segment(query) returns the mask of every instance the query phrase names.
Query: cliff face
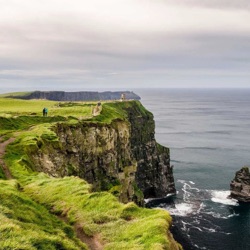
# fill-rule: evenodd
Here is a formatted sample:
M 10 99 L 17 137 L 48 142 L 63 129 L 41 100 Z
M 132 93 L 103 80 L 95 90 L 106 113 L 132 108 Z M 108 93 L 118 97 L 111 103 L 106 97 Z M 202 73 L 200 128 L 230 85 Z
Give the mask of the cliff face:
M 151 197 L 163 197 L 170 193 L 175 193 L 173 174 L 170 165 L 169 150 L 156 143 L 154 136 L 154 130 L 155 128 L 152 114 L 144 109 L 140 103 L 136 102 L 129 102 L 123 109 L 126 114 L 126 119 L 115 119 L 110 123 L 102 123 L 87 121 L 80 121 L 74 124 L 57 123 L 53 128 L 59 140 L 52 143 L 43 138 L 43 144 L 40 149 L 30 154 L 30 157 L 35 166 L 39 167 L 38 171 L 42 171 L 58 177 L 72 175 L 76 175 L 93 184 L 94 190 L 108 190 L 119 197 L 120 200 L 124 202 L 134 201 L 140 204 L 144 203 L 142 192 L 146 198 Z M 118 102 L 117 105 L 123 105 Z
M 170 166 L 170 158 L 169 149 L 158 144 L 155 139 L 155 123 L 153 119 L 153 115 L 147 111 L 143 112 L 138 106 L 134 106 L 127 109 L 128 114 L 128 118 L 131 125 L 131 148 L 133 156 L 137 160 L 136 182 L 138 186 L 143 192 L 145 198 L 156 197 L 164 197 L 168 194 L 175 194 L 176 192 L 174 181 L 173 172 L 172 166 Z
M 45 142 L 46 146 L 36 154 L 32 154 L 31 157 L 36 166 L 40 167 L 39 171 L 45 172 L 53 176 L 59 177 L 73 175 L 78 176 L 84 179 L 93 185 L 94 191 L 109 190 L 113 193 L 118 195 L 121 201 L 126 202 L 136 199 L 134 189 L 135 181 L 135 173 L 137 168 L 137 164 L 131 156 L 130 143 L 130 130 L 128 122 L 114 121 L 109 125 L 90 123 L 80 123 L 75 125 L 63 124 L 58 124 L 53 128 L 59 139 L 59 143 L 49 144 Z
M 236 172 L 235 177 L 232 181 L 230 185 L 230 188 L 231 192 L 230 197 L 242 202 L 250 202 L 250 177 L 249 168 L 247 167 L 243 167 L 242 169 Z

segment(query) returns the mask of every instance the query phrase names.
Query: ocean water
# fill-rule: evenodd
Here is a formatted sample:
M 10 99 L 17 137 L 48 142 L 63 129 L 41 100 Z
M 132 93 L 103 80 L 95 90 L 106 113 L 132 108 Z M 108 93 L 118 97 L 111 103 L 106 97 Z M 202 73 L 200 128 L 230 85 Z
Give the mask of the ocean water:
M 231 181 L 234 177 L 236 171 L 246 165 L 250 166 L 250 89 L 206 89 L 202 90 L 192 89 L 168 89 L 154 90 L 134 90 L 141 96 L 143 105 L 154 114 L 156 125 L 156 138 L 158 142 L 170 148 L 171 162 L 174 167 L 174 173 L 177 191 L 176 197 L 150 202 L 148 206 L 159 207 L 169 210 L 174 219 L 173 233 L 178 241 L 182 243 L 185 250 L 193 249 L 222 250 L 250 250 L 250 204 L 240 204 L 236 201 L 228 198 Z

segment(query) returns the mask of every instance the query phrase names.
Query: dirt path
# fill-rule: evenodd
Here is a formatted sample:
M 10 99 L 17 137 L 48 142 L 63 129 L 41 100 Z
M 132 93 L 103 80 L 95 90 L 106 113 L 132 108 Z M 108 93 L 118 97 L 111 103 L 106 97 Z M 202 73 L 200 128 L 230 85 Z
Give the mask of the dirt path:
M 74 227 L 74 229 L 78 238 L 88 246 L 90 250 L 101 250 L 103 249 L 103 245 L 100 242 L 100 238 L 98 234 L 93 236 L 89 236 L 85 234 L 83 230 L 81 225 L 79 224 L 75 224 Z
M 79 223 L 75 223 L 73 227 L 77 237 L 79 239 L 84 243 L 87 245 L 90 250 L 103 250 L 103 245 L 101 242 L 100 238 L 98 234 L 93 236 L 89 236 L 85 233 L 84 232 L 82 228 L 84 227 Z M 68 220 L 66 216 L 64 215 L 57 215 L 58 218 L 68 224 Z
M 9 138 L 8 140 L 4 141 L 3 140 L 2 136 L 0 139 L 0 167 L 2 167 L 2 169 L 7 179 L 11 179 L 12 177 L 11 173 L 9 169 L 4 162 L 3 158 L 4 156 L 7 145 L 11 143 L 16 139 L 14 138 Z

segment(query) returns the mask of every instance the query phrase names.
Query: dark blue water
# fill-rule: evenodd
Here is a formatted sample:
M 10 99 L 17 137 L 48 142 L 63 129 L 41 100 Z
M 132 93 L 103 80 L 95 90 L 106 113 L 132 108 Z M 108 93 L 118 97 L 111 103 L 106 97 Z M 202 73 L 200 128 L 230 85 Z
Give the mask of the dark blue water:
M 176 238 L 181 241 L 186 250 L 191 249 L 226 250 L 250 250 L 250 205 L 239 204 L 234 200 L 228 199 L 230 182 L 233 178 L 236 171 L 246 165 L 250 166 L 250 90 L 228 89 L 220 90 L 216 89 L 204 90 L 166 89 L 164 90 L 135 90 L 142 98 L 142 102 L 154 115 L 156 123 L 156 138 L 158 142 L 170 148 L 171 156 L 171 161 L 174 166 L 174 171 L 176 186 L 178 194 L 171 202 L 167 201 L 157 202 L 157 206 L 168 209 L 173 216 L 175 224 L 173 230 Z

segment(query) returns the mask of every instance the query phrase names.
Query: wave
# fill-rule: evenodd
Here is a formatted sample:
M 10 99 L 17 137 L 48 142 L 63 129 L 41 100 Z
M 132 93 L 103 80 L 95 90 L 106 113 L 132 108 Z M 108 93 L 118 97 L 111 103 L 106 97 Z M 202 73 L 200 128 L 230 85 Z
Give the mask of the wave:
M 217 213 L 212 211 L 208 211 L 203 213 L 206 213 L 204 214 L 210 215 L 214 218 L 221 219 L 227 219 L 237 216 L 239 216 L 239 214 L 233 213 L 226 216 L 219 213 Z
M 184 203 L 186 202 L 183 203 L 175 204 L 175 207 L 171 207 L 166 209 L 170 212 L 171 215 L 180 216 L 182 217 L 187 216 L 195 212 L 193 211 L 195 210 L 193 205 L 188 203 Z
M 234 216 L 238 216 L 238 214 L 232 213 L 228 214 L 227 211 L 220 211 L 220 209 L 211 207 L 210 201 L 221 204 L 231 206 L 239 206 L 237 200 L 229 198 L 230 191 L 220 190 L 203 190 L 196 187 L 195 182 L 191 181 L 192 180 L 187 181 L 185 180 L 179 179 L 176 181 L 183 185 L 181 191 L 181 198 L 179 198 L 180 203 L 175 204 L 175 207 L 170 209 L 170 214 L 171 212 L 175 215 L 184 216 L 195 213 L 196 215 L 201 213 L 209 215 L 215 218 L 227 219 Z M 216 211 L 215 213 L 214 208 Z
M 220 203 L 226 205 L 239 206 L 239 204 L 237 200 L 229 198 L 230 192 L 231 191 L 222 191 L 214 190 L 212 191 L 211 192 L 211 196 L 212 196 L 211 200 L 216 203 Z

